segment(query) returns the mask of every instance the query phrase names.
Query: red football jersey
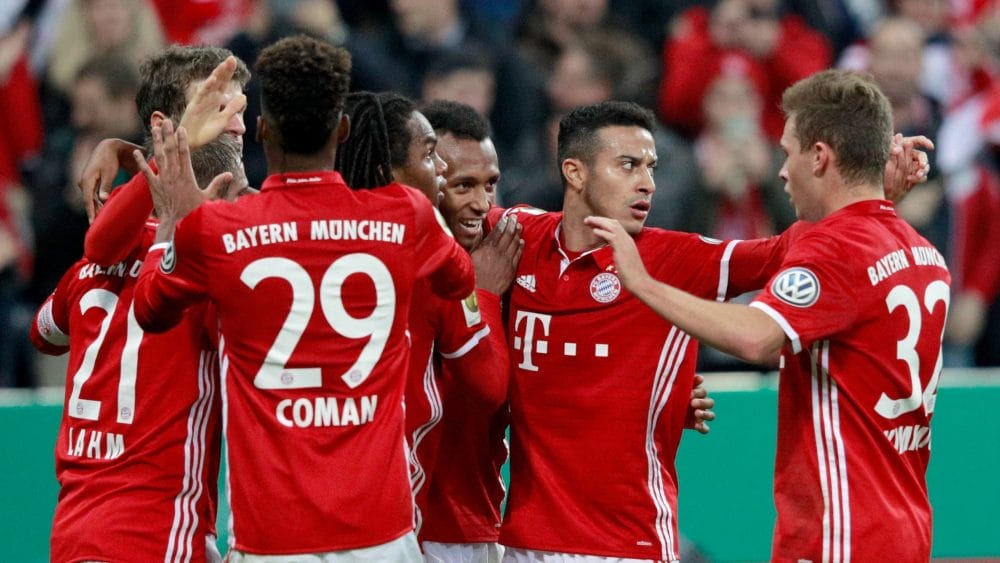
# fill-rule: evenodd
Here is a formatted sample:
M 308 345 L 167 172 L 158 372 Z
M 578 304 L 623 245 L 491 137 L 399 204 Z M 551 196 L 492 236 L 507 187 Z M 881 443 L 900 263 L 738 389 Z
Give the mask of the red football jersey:
M 143 243 L 124 261 L 105 268 L 81 259 L 65 274 L 56 290 L 39 311 L 30 336 L 37 347 L 47 353 L 70 353 L 64 412 L 56 448 L 56 475 L 61 486 L 51 534 L 52 561 L 205 561 L 205 535 L 215 531 L 215 507 L 219 459 L 218 359 L 205 327 L 206 306 L 193 308 L 183 322 L 164 334 L 143 333 L 133 314 L 133 292 L 155 225 L 148 226 Z
M 178 224 L 173 244 L 153 251 L 140 276 L 135 312 L 140 325 L 160 328 L 173 322 L 187 304 L 207 297 L 217 305 L 220 320 L 224 415 L 232 514 L 230 544 L 242 552 L 268 554 L 316 553 L 378 545 L 400 537 L 413 528 L 413 513 L 404 439 L 403 393 L 409 354 L 405 333 L 414 281 L 427 275 L 444 298 L 460 299 L 472 293 L 474 277 L 470 256 L 455 242 L 426 198 L 416 190 L 396 184 L 374 190 L 351 190 L 334 171 L 270 175 L 259 194 L 232 202 L 207 202 Z
M 446 407 L 442 400 L 440 385 L 442 356 L 456 360 L 479 348 L 482 341 L 488 338 L 491 329 L 483 320 L 475 297 L 462 301 L 446 300 L 433 293 L 429 280 L 421 279 L 416 282 L 409 315 L 410 359 L 405 396 L 406 420 L 405 430 L 409 448 L 410 473 L 416 510 L 416 530 L 421 531 L 427 492 L 426 482 L 434 467 L 439 443 L 439 433 L 436 428 Z M 475 364 L 472 376 L 479 377 L 484 366 Z M 497 348 L 496 354 L 503 352 L 504 348 Z
M 930 423 L 941 365 L 941 339 L 948 307 L 950 276 L 941 254 L 899 218 L 888 201 L 864 201 L 847 207 L 822 220 L 790 248 L 782 268 L 754 303 L 780 325 L 790 340 L 783 351 L 779 396 L 778 440 L 774 488 L 778 516 L 772 553 L 776 560 L 857 561 L 928 561 L 931 543 L 931 511 L 924 479 L 930 452 Z
M 506 393 L 509 376 L 509 366 L 499 297 L 487 291 L 477 290 L 479 308 L 483 320 L 490 329 L 487 340 L 461 355 L 440 350 L 438 388 L 443 408 L 441 420 L 434 430 L 435 446 L 432 470 L 417 499 L 417 505 L 422 517 L 422 525 L 419 530 L 419 540 L 449 543 L 496 542 L 499 532 L 500 506 L 505 494 L 499 471 L 507 456 L 505 435 L 508 419 L 506 415 Z M 468 307 L 450 301 L 449 309 L 456 325 L 468 317 Z
M 606 246 L 570 259 L 561 247 L 559 229 L 563 214 L 521 210 L 517 213 L 525 245 L 510 299 L 508 327 L 512 369 L 510 388 L 511 436 L 511 487 L 500 542 L 509 546 L 537 550 L 656 560 L 678 560 L 677 481 L 674 460 L 688 410 L 695 369 L 697 343 L 625 290 L 615 272 L 612 250 Z M 726 243 L 690 234 L 646 228 L 635 239 L 648 271 L 659 280 L 705 298 L 720 299 L 760 287 L 777 269 L 794 229 L 774 239 Z

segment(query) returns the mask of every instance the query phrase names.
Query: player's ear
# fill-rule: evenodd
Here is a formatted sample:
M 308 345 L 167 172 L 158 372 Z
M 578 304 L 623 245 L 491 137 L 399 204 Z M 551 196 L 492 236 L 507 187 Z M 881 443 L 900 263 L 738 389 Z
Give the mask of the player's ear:
M 342 114 L 336 130 L 336 136 L 338 144 L 345 142 L 349 136 L 351 127 L 349 115 L 345 114 Z
M 165 120 L 169 120 L 168 116 L 162 112 L 157 110 L 151 114 L 150 119 L 150 130 L 152 127 L 161 126 Z
M 587 177 L 587 168 L 585 163 L 578 159 L 574 158 L 567 158 L 561 162 L 561 169 L 567 189 L 573 189 L 577 191 L 581 189 Z
M 258 115 L 257 118 L 255 132 L 255 140 L 260 143 L 264 137 L 264 130 L 266 126 L 262 116 Z
M 817 142 L 813 144 L 812 165 L 812 171 L 815 176 L 822 176 L 836 158 L 832 151 L 832 147 L 822 142 Z

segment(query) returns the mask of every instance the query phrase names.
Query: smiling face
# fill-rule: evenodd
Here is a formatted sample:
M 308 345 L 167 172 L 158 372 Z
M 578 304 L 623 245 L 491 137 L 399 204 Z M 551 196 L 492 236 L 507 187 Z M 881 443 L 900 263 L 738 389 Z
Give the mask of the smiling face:
M 651 206 L 651 197 L 656 188 L 653 177 L 657 159 L 654 139 L 650 131 L 638 126 L 609 126 L 598 130 L 602 148 L 594 155 L 591 163 L 584 163 L 584 178 L 581 194 L 590 214 L 617 219 L 629 234 L 636 235 L 641 231 Z
M 488 211 L 495 201 L 495 190 L 500 177 L 497 154 L 493 142 L 488 138 L 478 141 L 466 138 L 459 138 L 449 133 L 443 133 L 439 141 L 438 151 L 448 166 L 445 176 L 446 181 L 440 206 L 440 210 L 456 239 L 463 248 L 469 250 L 476 246 L 483 237 L 482 225 Z

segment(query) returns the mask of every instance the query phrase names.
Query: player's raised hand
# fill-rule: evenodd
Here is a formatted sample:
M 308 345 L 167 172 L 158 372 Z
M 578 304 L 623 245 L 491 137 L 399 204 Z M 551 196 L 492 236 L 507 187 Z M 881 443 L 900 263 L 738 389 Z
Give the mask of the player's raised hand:
M 589 216 L 584 221 L 586 225 L 590 227 L 597 236 L 608 242 L 613 249 L 616 269 L 618 274 L 626 288 L 632 290 L 638 282 L 649 277 L 632 236 L 627 233 L 618 221 L 603 217 Z
M 521 226 L 513 216 L 506 216 L 501 219 L 493 230 L 470 252 L 475 270 L 477 287 L 491 292 L 497 295 L 503 295 L 510 286 L 514 278 L 524 245 L 521 235 Z
M 929 158 L 924 150 L 934 150 L 934 144 L 930 139 L 924 136 L 917 136 L 905 137 L 898 133 L 893 138 L 890 148 L 890 152 L 884 175 L 884 189 L 886 198 L 894 202 L 900 202 L 916 184 L 926 182 L 930 169 Z
M 687 429 L 692 429 L 702 434 L 707 434 L 711 431 L 708 422 L 715 419 L 715 414 L 713 410 L 715 404 L 714 399 L 708 396 L 708 392 L 704 385 L 704 376 L 697 374 L 694 377 L 694 385 L 691 392 L 691 398 L 684 426 Z
M 174 224 L 213 195 L 219 193 L 232 178 L 232 174 L 227 172 L 216 176 L 206 190 L 199 189 L 191 164 L 190 153 L 185 130 L 181 128 L 175 133 L 170 120 L 164 120 L 161 125 L 152 127 L 153 148 L 158 171 L 154 172 L 137 150 L 134 154 L 134 158 L 148 181 L 156 212 L 162 223 Z
M 244 111 L 247 103 L 245 94 L 230 96 L 229 90 L 232 78 L 237 67 L 237 62 L 235 56 L 229 56 L 215 68 L 209 77 L 199 85 L 185 109 L 179 125 L 187 131 L 191 150 L 195 149 L 211 142 L 224 132 L 227 125 L 234 115 Z
M 81 192 L 89 220 L 91 224 L 113 189 L 112 183 L 120 168 L 124 168 L 131 174 L 136 174 L 140 170 L 136 166 L 132 156 L 133 151 L 141 151 L 143 147 L 120 139 L 104 139 L 96 147 L 87 162 L 80 176 L 77 185 Z

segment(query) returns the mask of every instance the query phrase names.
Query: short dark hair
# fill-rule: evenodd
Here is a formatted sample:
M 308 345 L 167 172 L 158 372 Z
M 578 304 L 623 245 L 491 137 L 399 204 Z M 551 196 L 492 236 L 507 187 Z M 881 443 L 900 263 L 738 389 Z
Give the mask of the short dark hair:
M 177 126 L 187 104 L 186 91 L 191 82 L 207 78 L 217 66 L 232 54 L 229 50 L 217 47 L 172 45 L 143 61 L 139 70 L 139 87 L 136 96 L 136 105 L 147 139 L 151 136 L 150 119 L 154 111 L 164 112 Z M 237 67 L 233 77 L 235 82 L 244 88 L 251 75 L 244 62 L 237 58 Z
M 470 106 L 459 102 L 443 100 L 436 100 L 422 107 L 421 111 L 426 117 L 437 134 L 449 133 L 458 138 L 482 141 L 491 136 L 491 130 L 489 122 L 474 109 Z
M 261 113 L 276 129 L 280 146 L 289 153 L 311 155 L 321 150 L 335 132 L 344 109 L 350 79 L 351 57 L 346 49 L 305 35 L 297 35 L 282 39 L 262 50 L 257 61 L 256 68 L 261 87 Z
M 788 119 L 794 119 L 796 137 L 802 150 L 819 141 L 828 144 L 836 154 L 840 173 L 847 184 L 870 183 L 881 185 L 893 132 L 892 110 L 889 102 L 871 76 L 842 70 L 827 70 L 798 81 L 783 93 L 782 108 Z
M 577 158 L 591 165 L 594 157 L 602 148 L 599 130 L 606 127 L 617 126 L 631 126 L 640 127 L 652 133 L 655 122 L 652 112 L 633 102 L 615 101 L 606 101 L 573 109 L 560 120 L 558 136 L 558 165 L 568 158 Z
M 134 97 L 139 87 L 139 80 L 138 75 L 131 61 L 119 55 L 105 55 L 92 58 L 79 69 L 76 75 L 76 82 L 88 78 L 95 78 L 100 82 L 109 98 L 116 100 Z

